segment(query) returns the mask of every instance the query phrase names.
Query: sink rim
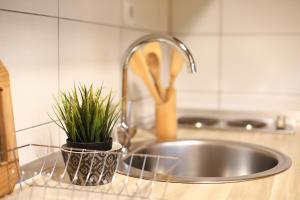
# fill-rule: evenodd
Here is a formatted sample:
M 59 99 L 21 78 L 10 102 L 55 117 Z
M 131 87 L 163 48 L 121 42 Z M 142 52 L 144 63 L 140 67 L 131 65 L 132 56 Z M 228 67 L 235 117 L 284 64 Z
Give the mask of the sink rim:
M 183 183 L 187 184 L 192 183 L 211 184 L 215 184 L 236 182 L 240 182 L 254 180 L 264 178 L 275 175 L 287 170 L 291 167 L 292 163 L 290 157 L 274 149 L 260 145 L 256 144 L 237 141 L 226 140 L 212 139 L 180 139 L 176 140 L 169 140 L 161 141 L 151 140 L 133 143 L 133 146 L 137 146 L 128 152 L 140 154 L 141 150 L 147 149 L 152 145 L 177 142 L 206 142 L 216 144 L 223 146 L 238 147 L 248 148 L 276 159 L 278 162 L 275 166 L 269 169 L 264 171 L 251 174 L 237 176 L 221 177 L 192 177 L 186 176 L 162 175 L 160 174 L 156 177 L 157 181 L 166 181 L 176 183 Z M 141 173 L 141 169 L 131 166 L 129 176 L 139 178 Z M 118 172 L 122 174 L 126 175 L 125 168 L 127 164 L 123 160 L 119 166 Z M 144 179 L 151 179 L 148 177 L 153 177 L 153 172 L 148 171 L 144 171 Z

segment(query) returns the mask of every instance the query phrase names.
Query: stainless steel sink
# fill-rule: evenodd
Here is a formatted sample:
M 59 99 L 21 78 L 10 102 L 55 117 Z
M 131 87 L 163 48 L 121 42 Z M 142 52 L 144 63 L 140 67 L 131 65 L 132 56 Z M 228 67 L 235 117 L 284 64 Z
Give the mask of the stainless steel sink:
M 260 178 L 277 174 L 287 169 L 291 166 L 291 161 L 289 157 L 275 150 L 261 146 L 252 144 L 236 142 L 216 140 L 178 140 L 174 141 L 138 143 L 133 144 L 133 148 L 132 152 L 140 154 L 144 154 L 168 156 L 175 156 L 180 158 L 174 170 L 170 173 L 170 177 L 162 175 L 158 176 L 156 174 L 156 179 L 163 181 L 167 179 L 172 182 L 195 183 L 219 183 L 243 181 Z M 119 169 L 120 173 L 127 173 L 131 176 L 135 177 L 139 177 L 142 169 L 145 173 L 143 178 L 150 179 L 154 176 L 152 172 L 156 170 L 162 174 L 173 164 L 172 161 L 168 161 L 160 160 L 159 166 L 154 158 L 148 157 L 146 162 L 138 157 L 133 157 L 132 159 L 128 158 L 121 163 Z M 131 163 L 131 167 L 128 167 Z

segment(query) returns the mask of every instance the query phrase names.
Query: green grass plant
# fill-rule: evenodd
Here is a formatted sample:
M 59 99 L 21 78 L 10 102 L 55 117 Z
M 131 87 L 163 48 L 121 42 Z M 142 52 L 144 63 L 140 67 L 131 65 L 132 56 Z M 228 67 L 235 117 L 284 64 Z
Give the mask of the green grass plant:
M 80 85 L 79 87 L 75 87 L 71 90 L 65 92 L 61 91 L 55 99 L 55 102 L 53 108 L 56 116 L 58 120 L 54 121 L 58 126 L 64 130 L 67 135 L 69 141 L 83 143 L 94 143 L 106 141 L 110 139 L 115 125 L 120 115 L 119 104 L 114 104 L 114 97 L 111 91 L 107 94 L 104 94 L 103 87 L 99 88 L 94 88 L 92 84 L 88 87 L 84 85 Z

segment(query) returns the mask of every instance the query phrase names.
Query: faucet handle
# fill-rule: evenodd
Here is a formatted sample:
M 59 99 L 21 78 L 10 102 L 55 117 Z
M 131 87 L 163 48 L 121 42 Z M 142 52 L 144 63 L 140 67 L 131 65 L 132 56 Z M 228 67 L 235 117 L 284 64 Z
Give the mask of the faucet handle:
M 118 142 L 123 145 L 123 147 L 129 148 L 127 147 L 129 147 L 131 143 L 130 142 L 131 138 L 133 138 L 137 132 L 137 130 L 136 126 L 133 125 L 132 120 L 132 109 L 133 111 L 132 105 L 132 101 L 128 101 L 127 108 L 127 114 L 126 118 L 127 120 L 125 123 L 124 121 L 120 123 L 117 130 Z
M 118 128 L 117 131 L 117 135 L 118 141 L 123 147 L 128 148 L 130 147 L 131 143 L 131 138 L 134 137 L 137 132 L 137 128 L 135 127 L 131 127 L 129 128 L 125 123 L 121 123 Z
M 118 141 L 123 147 L 128 148 L 130 145 L 131 135 L 130 137 L 129 131 L 129 127 L 123 122 L 121 123 L 120 123 L 117 129 L 117 135 Z

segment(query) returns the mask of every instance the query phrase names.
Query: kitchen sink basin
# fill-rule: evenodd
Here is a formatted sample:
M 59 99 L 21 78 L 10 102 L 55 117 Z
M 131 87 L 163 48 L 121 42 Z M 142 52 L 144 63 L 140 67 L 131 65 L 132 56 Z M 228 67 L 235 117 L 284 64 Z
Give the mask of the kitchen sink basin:
M 156 180 L 163 181 L 190 183 L 221 183 L 243 181 L 261 178 L 277 174 L 287 169 L 291 166 L 291 161 L 289 157 L 275 150 L 261 146 L 252 144 L 237 142 L 217 140 L 175 140 L 160 142 L 156 141 L 144 143 L 134 143 L 132 152 L 139 154 L 143 154 L 167 156 L 175 156 L 179 158 L 175 168 L 166 177 L 167 171 L 177 161 L 164 160 L 160 158 L 159 165 L 156 158 L 150 156 L 145 159 L 141 159 L 141 157 L 135 156 L 126 158 L 119 164 L 119 172 L 135 177 L 140 177 L 142 170 L 144 179 L 152 179 L 155 173 Z

